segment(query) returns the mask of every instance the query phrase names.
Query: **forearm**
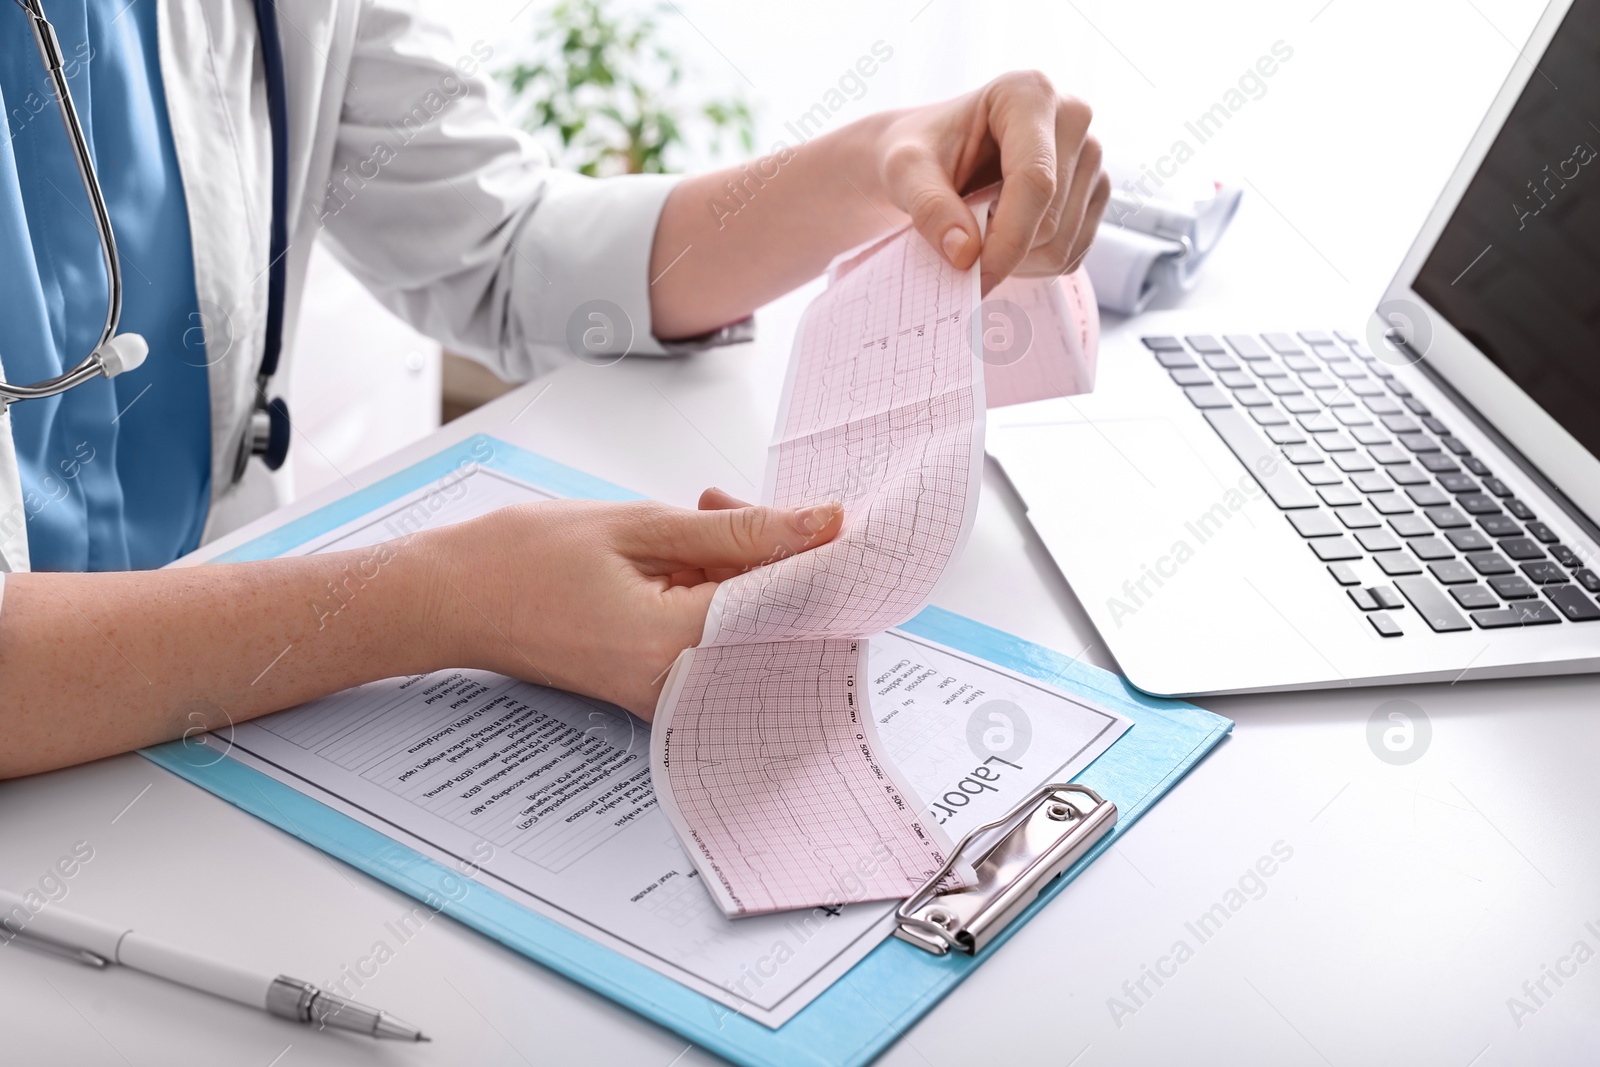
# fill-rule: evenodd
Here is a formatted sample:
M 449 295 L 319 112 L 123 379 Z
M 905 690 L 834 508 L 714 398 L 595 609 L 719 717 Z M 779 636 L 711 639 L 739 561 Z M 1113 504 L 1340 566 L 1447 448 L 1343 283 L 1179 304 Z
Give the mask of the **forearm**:
M 423 636 L 440 612 L 431 591 L 433 569 L 425 542 L 416 541 L 304 558 L 148 572 L 81 574 L 24 573 L 7 576 L 0 618 L 0 777 L 39 772 L 238 722 L 374 679 L 434 669 L 448 652 Z
M 793 148 L 743 165 L 685 179 L 671 192 L 658 222 L 651 258 L 651 313 L 656 336 L 665 339 L 695 336 L 744 317 L 749 312 L 818 275 L 838 253 L 908 221 L 884 196 L 873 146 L 895 113 L 876 114 Z

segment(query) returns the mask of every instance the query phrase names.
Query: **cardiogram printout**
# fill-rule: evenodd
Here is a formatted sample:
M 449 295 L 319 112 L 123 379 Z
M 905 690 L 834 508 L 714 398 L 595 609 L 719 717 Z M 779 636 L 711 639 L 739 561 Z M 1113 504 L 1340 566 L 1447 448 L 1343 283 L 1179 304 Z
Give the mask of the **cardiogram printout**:
M 373 683 L 205 737 L 206 743 L 463 874 L 454 891 L 465 895 L 490 889 L 710 998 L 716 1011 L 743 1015 L 768 1026 L 779 1026 L 875 947 L 891 929 L 893 903 L 863 903 L 733 920 L 725 917 L 655 798 L 649 761 L 650 727 L 611 705 L 484 672 L 453 670 Z M 913 635 L 891 632 L 873 638 L 860 684 L 870 687 L 878 746 L 900 773 L 922 818 L 956 837 L 1007 810 L 1044 781 L 1071 777 L 1103 751 L 1126 729 L 1126 719 L 1030 679 Z M 560 496 L 483 465 L 471 464 L 427 487 L 304 543 L 290 554 L 360 548 L 512 504 Z M 479 463 L 491 463 L 495 442 L 484 444 Z M 845 876 L 847 897 L 858 892 Z
M 972 529 L 981 481 L 986 367 L 994 361 L 981 328 L 992 305 L 1008 328 L 1041 320 L 1031 364 L 1068 368 L 1041 381 L 1005 380 L 1014 400 L 1040 398 L 1057 381 L 1056 395 L 1084 384 L 1084 356 L 1095 348 L 1092 328 L 1081 330 L 1058 279 L 1010 283 L 1016 301 L 979 306 L 978 267 L 958 271 L 909 228 L 835 264 L 828 288 L 807 308 L 797 332 L 768 463 L 763 501 L 781 507 L 842 500 L 845 524 L 835 541 L 725 581 L 713 600 L 700 646 L 680 655 L 657 703 L 652 755 L 657 793 L 718 904 L 730 917 L 909 896 L 944 866 L 952 841 L 885 754 L 873 720 L 868 686 L 870 637 L 903 622 L 923 606 Z M 949 876 L 952 886 L 971 874 L 958 866 Z

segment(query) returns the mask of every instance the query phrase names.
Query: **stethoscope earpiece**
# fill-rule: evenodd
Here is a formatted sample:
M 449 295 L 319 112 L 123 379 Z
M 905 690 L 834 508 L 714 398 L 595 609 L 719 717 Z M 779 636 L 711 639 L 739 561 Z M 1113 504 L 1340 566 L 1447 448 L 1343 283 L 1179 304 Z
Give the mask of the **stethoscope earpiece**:
M 113 337 L 95 351 L 95 355 L 99 360 L 105 377 L 109 379 L 137 368 L 145 361 L 149 351 L 148 343 L 139 333 L 122 333 Z

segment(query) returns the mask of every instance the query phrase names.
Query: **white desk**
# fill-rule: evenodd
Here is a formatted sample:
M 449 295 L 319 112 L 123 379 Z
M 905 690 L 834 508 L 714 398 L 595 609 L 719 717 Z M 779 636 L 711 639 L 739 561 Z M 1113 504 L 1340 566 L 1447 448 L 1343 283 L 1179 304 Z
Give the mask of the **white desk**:
M 1012 942 L 890 1050 L 883 1064 L 1051 1063 L 1440 1064 L 1455 1067 L 1591 1061 L 1600 1042 L 1600 961 L 1589 960 L 1533 1001 L 1522 989 L 1582 942 L 1600 953 L 1600 867 L 1593 830 L 1600 807 L 1600 679 L 1566 679 L 1203 700 L 1238 723 L 1233 736 Z M 131 973 L 93 970 L 0 948 L 0 1062 L 86 1064 L 637 1064 L 655 1067 L 712 1062 L 678 1038 L 448 920 L 436 920 L 407 942 L 361 991 L 362 998 L 423 1026 L 437 1042 L 408 1048 L 301 1029 Z M 0 786 L 0 885 L 24 889 L 81 840 L 94 856 L 70 882 L 65 904 L 258 966 L 321 981 L 365 956 L 409 900 L 132 755 Z M 506 426 L 542 382 L 447 428 L 454 437 L 484 429 L 623 485 L 686 505 L 706 483 L 754 495 L 777 394 L 784 344 L 799 298 L 769 309 L 758 351 L 728 350 L 681 362 L 634 361 L 564 370 L 514 427 Z M 1105 666 L 1113 666 L 1001 480 L 991 469 L 974 537 L 937 599 L 941 605 Z M 1189 308 L 1309 308 L 1326 299 L 1327 266 L 1281 216 L 1252 197 Z M 1376 706 L 1392 697 L 1414 701 L 1432 721 L 1432 747 L 1413 765 L 1389 766 L 1368 749 L 1365 726 Z M 1203 944 L 1188 927 L 1279 841 L 1294 854 Z M 1384 251 L 1334 302 L 1354 324 L 1362 306 L 1354 283 L 1381 279 L 1396 227 L 1413 226 L 1418 195 L 1407 191 L 1402 210 L 1350 216 Z M 1305 176 L 1306 196 L 1379 166 L 1380 155 L 1333 151 Z M 1193 953 L 1157 985 L 1147 977 L 1137 1002 L 1124 990 L 1182 940 Z M 400 458 L 350 476 L 361 483 L 405 464 Z M 1506 1003 L 1514 995 L 1536 1010 L 1515 1023 Z M 1113 1020 L 1109 997 L 1137 1011 Z M 1334 324 L 1285 316 L 1284 326 Z M 1273 201 L 1304 223 L 1273 186 Z

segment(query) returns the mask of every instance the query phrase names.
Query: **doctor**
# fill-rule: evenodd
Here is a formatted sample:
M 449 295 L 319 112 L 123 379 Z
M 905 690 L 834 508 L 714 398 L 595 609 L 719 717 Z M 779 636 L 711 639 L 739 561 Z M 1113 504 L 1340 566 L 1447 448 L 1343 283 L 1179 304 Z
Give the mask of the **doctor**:
M 586 300 L 610 300 L 632 320 L 635 352 L 660 355 L 716 343 L 720 328 L 817 274 L 836 253 L 908 220 L 958 268 L 980 260 L 984 291 L 1011 273 L 1056 274 L 1080 262 L 1109 193 L 1086 108 L 1035 74 L 1011 74 L 946 103 L 872 116 L 764 159 L 759 173 L 776 173 L 732 220 L 707 209 L 742 172 L 596 180 L 556 171 L 488 106 L 481 59 L 396 0 L 16 0 L 0 6 L 0 96 L 8 132 L 0 150 L 0 378 L 18 395 L 90 361 L 71 389 L 0 406 L 0 776 L 39 772 L 253 717 L 373 679 L 455 666 L 480 667 L 593 695 L 649 716 L 666 666 L 698 637 L 717 580 L 834 537 L 843 520 L 836 504 L 789 511 L 752 507 L 709 489 L 696 512 L 657 504 L 562 502 L 512 508 L 374 550 L 196 569 L 151 571 L 274 505 L 289 423 L 274 401 L 313 242 L 321 240 L 397 315 L 516 381 L 560 364 L 569 316 Z M 307 607 L 353 570 L 382 572 L 333 620 Z M 987 241 L 958 192 L 1005 179 Z M 87 167 L 79 168 L 63 114 L 66 95 L 75 105 Z M 41 49 L 70 91 L 57 90 Z

